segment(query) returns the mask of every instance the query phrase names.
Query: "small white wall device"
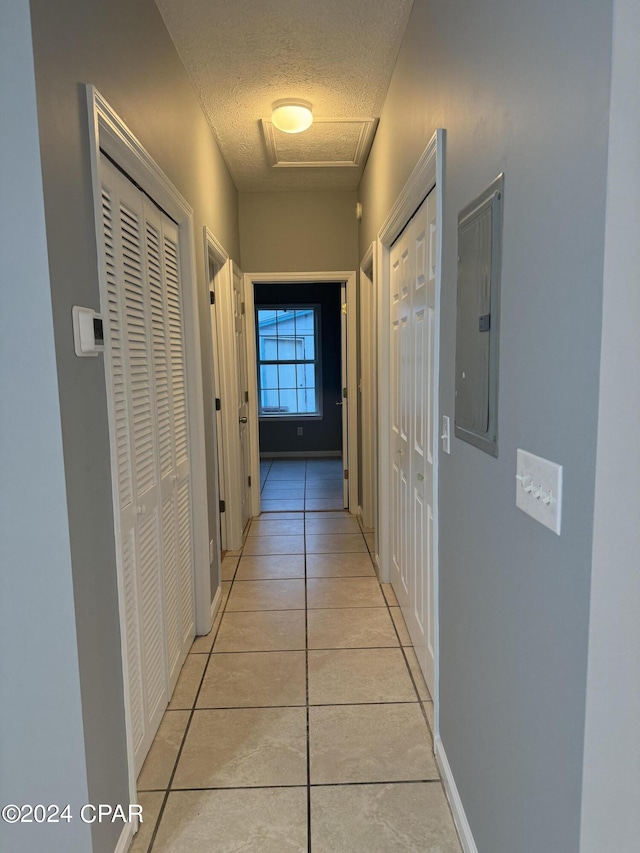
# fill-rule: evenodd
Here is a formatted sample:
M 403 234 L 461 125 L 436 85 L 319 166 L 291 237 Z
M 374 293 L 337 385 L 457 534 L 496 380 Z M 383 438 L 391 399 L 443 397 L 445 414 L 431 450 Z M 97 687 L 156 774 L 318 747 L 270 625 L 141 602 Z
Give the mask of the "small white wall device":
M 75 354 L 79 357 L 94 357 L 104 350 L 104 333 L 102 316 L 92 309 L 77 306 L 73 306 L 72 311 Z
M 559 536 L 561 531 L 561 521 L 563 474 L 563 466 L 517 448 L 516 495 L 516 506 Z

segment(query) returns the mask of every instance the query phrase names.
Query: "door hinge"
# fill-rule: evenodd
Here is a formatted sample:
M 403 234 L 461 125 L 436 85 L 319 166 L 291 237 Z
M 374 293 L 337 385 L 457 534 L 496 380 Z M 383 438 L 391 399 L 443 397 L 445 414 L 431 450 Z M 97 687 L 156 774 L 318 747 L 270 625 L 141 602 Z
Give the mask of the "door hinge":
M 210 297 L 210 304 L 213 305 L 215 304 L 215 293 L 214 291 L 210 291 L 209 293 Z
M 245 301 L 241 302 L 241 314 L 244 315 L 245 313 Z
M 249 402 L 249 393 L 250 392 L 246 391 L 244 393 L 244 398 L 247 403 Z
M 341 308 L 342 314 L 347 315 L 347 303 L 345 302 L 346 303 L 342 303 Z
M 216 411 L 220 411 L 221 409 L 221 399 L 216 397 L 215 400 L 215 409 Z
M 348 395 L 347 389 L 345 386 L 342 391 L 343 397 L 343 399 L 347 399 Z
M 344 469 L 344 479 L 347 480 L 349 479 L 349 474 L 348 469 Z
M 220 513 L 224 513 L 226 510 L 226 505 L 224 500 L 220 500 L 219 503 L 219 509 Z
M 248 485 L 250 488 L 252 483 L 251 480 L 251 476 L 248 476 Z

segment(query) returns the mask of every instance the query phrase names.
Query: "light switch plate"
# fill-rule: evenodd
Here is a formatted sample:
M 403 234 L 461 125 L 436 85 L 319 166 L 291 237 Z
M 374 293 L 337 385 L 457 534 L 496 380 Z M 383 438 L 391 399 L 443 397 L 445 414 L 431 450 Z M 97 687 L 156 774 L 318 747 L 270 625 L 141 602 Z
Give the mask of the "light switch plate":
M 444 453 L 450 454 L 450 418 L 444 414 L 442 417 L 442 431 L 441 435 L 442 447 Z
M 561 531 L 562 485 L 563 467 L 558 464 L 522 450 L 517 449 L 516 491 L 516 505 L 523 511 L 558 535 Z

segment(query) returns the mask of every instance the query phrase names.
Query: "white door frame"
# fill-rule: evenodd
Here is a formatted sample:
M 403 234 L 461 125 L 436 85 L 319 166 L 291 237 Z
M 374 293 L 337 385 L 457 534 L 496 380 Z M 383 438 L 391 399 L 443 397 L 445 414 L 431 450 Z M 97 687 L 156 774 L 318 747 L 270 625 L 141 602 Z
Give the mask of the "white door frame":
M 241 447 L 238 423 L 238 386 L 236 362 L 236 340 L 233 301 L 233 261 L 228 255 L 219 275 L 219 284 L 216 290 L 216 314 L 219 350 L 223 354 L 219 367 L 221 387 L 218 391 L 221 402 L 221 418 L 223 426 L 223 463 L 222 467 L 225 486 L 225 509 L 226 543 L 228 551 L 242 548 L 244 532 L 242 521 L 242 500 L 240 476 L 241 466 Z M 251 409 L 251 398 L 248 407 Z
M 378 528 L 377 507 L 377 371 L 377 301 L 375 288 L 376 276 L 375 268 L 376 256 L 376 242 L 374 240 L 365 254 L 360 265 L 360 292 L 361 393 L 362 409 L 361 416 L 362 456 L 362 521 L 364 526 L 375 530 L 376 546 L 375 551 L 377 560 L 377 532 Z
M 189 410 L 189 436 L 191 461 L 195 610 L 196 634 L 207 634 L 211 627 L 211 585 L 210 578 L 203 389 L 194 235 L 193 210 L 109 104 L 91 84 L 86 87 L 88 108 L 92 186 L 94 201 L 96 244 L 99 250 L 103 240 L 100 225 L 102 221 L 100 176 L 99 167 L 101 149 L 124 169 L 178 224 L 181 277 L 184 287 L 183 315 L 185 327 L 186 367 Z M 128 669 L 124 630 L 125 623 L 123 569 L 118 555 L 116 564 L 121 632 L 121 653 L 124 681 L 126 738 L 131 803 L 137 801 L 137 794 L 128 684 Z M 111 448 L 112 488 L 114 507 L 118 506 L 118 482 L 114 470 L 116 456 L 113 445 L 114 417 L 111 395 L 107 394 L 107 406 Z M 106 283 L 102 264 L 98 264 L 101 303 L 106 305 Z M 119 513 L 114 511 L 115 538 L 120 539 Z M 105 358 L 106 380 L 111 381 L 109 360 Z
M 435 355 L 434 374 L 435 378 L 433 420 L 434 436 L 439 436 L 439 411 L 440 316 L 443 220 L 444 130 L 437 129 L 421 156 L 378 233 L 376 270 L 378 301 L 378 368 L 379 386 L 378 409 L 378 472 L 379 518 L 388 520 L 391 516 L 390 496 L 391 478 L 390 462 L 391 458 L 391 381 L 389 357 L 390 347 L 390 248 L 429 192 L 435 187 L 437 204 L 437 220 L 436 307 L 434 351 Z M 434 442 L 434 517 L 433 521 L 434 537 L 434 631 L 435 637 L 434 660 L 434 702 L 435 724 L 434 739 L 439 739 L 439 554 L 439 538 L 438 473 L 440 440 Z M 387 583 L 390 578 L 391 554 L 390 529 L 388 524 L 380 524 L 378 532 L 378 545 L 380 580 Z
M 217 359 L 217 366 L 219 385 L 214 388 L 214 409 L 212 415 L 216 428 L 216 438 L 215 481 L 218 486 L 216 515 L 220 517 L 221 545 L 222 550 L 227 550 L 230 537 L 228 526 L 229 516 L 226 510 L 227 490 L 227 482 L 225 474 L 225 423 L 221 408 L 219 419 L 215 404 L 216 397 L 222 401 L 223 391 L 223 360 L 219 357 L 223 349 L 221 345 L 219 310 L 219 295 L 215 304 L 210 304 L 211 308 L 215 308 L 215 324 L 211 322 L 211 345 L 212 375 L 215 384 L 215 368 L 214 359 Z M 229 259 L 229 255 L 207 226 L 204 227 L 205 268 L 208 272 L 212 263 L 216 271 L 214 278 L 213 291 L 220 290 L 224 285 L 229 272 L 223 270 Z M 225 513 L 219 512 L 220 500 L 225 500 Z M 209 293 L 213 283 L 209 280 Z
M 293 284 L 332 283 L 345 285 L 347 294 L 347 383 L 348 415 L 347 431 L 348 435 L 349 497 L 349 511 L 355 514 L 358 504 L 357 438 L 358 434 L 356 342 L 357 344 L 357 316 L 356 271 L 330 271 L 326 272 L 277 273 L 245 273 L 245 295 L 247 316 L 253 317 L 255 312 L 254 293 L 254 284 L 274 283 L 281 284 Z M 257 355 L 254 323 L 247 323 L 247 338 L 249 375 L 249 412 L 251 467 L 252 483 L 260 483 L 260 462 L 257 373 L 255 368 Z M 260 489 L 252 489 L 252 516 L 260 515 Z

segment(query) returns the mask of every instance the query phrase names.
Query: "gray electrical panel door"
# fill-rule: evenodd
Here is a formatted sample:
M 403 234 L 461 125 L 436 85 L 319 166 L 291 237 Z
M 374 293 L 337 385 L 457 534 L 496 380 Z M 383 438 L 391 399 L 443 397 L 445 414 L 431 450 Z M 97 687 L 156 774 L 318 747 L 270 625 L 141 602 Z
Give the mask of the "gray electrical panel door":
M 457 299 L 455 435 L 494 456 L 498 456 L 498 365 L 499 299 L 501 255 L 502 203 L 504 177 L 502 173 L 482 194 L 460 212 L 458 219 L 458 266 Z

